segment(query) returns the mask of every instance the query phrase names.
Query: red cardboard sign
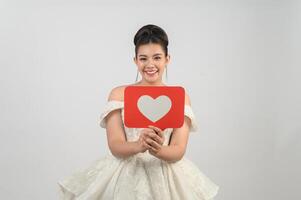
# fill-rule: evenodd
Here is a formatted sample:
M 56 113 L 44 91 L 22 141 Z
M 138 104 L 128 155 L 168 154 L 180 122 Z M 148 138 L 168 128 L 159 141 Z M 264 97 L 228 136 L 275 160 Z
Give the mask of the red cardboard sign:
M 184 122 L 185 89 L 177 86 L 129 86 L 125 88 L 124 95 L 124 116 L 125 126 L 132 128 L 146 128 L 150 125 L 155 126 L 163 130 L 166 128 L 178 128 L 182 126 Z

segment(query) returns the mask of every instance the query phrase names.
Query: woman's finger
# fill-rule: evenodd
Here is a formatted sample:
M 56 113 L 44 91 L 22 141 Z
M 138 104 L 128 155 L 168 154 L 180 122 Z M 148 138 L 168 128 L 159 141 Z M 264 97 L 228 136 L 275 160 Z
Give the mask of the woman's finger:
M 160 128 L 150 125 L 149 124 L 149 128 L 153 129 L 160 137 L 163 137 L 163 132 Z
M 149 144 L 148 145 L 148 141 L 147 143 L 145 139 L 144 144 L 149 150 L 158 151 L 156 149 Z
M 151 138 L 161 145 L 163 144 L 164 140 L 163 138 L 162 138 L 152 131 L 151 132 L 147 132 L 145 135 L 146 137 L 150 137 Z
M 158 131 L 157 133 L 154 128 L 155 128 L 157 127 L 151 126 L 149 127 L 155 127 L 153 128 L 152 129 L 154 133 L 155 131 L 155 133 L 158 137 L 160 139 L 157 139 L 158 143 L 163 144 L 164 140 L 165 140 L 164 133 L 161 131 L 159 130 L 162 130 L 158 128 L 159 133 Z
M 145 140 L 148 145 L 151 146 L 152 149 L 156 149 L 157 151 L 161 149 L 161 145 L 159 144 L 155 141 L 149 138 L 146 138 Z

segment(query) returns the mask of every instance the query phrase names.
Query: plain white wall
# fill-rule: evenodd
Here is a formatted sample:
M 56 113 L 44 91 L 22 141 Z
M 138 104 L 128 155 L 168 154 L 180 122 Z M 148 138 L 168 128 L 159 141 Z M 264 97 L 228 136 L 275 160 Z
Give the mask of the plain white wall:
M 214 1 L 189 1 L 175 2 L 168 0 L 95 1 L 90 0 L 84 1 L 20 1 L 0 1 L 0 107 L 1 132 L 0 149 L 0 199 L 24 200 L 57 199 L 57 181 L 70 174 L 77 169 L 86 167 L 95 160 L 100 158 L 108 153 L 105 130 L 98 126 L 98 119 L 111 89 L 117 85 L 133 83 L 136 76 L 136 67 L 133 61 L 134 51 L 133 37 L 137 30 L 145 24 L 152 23 L 160 26 L 167 31 L 170 41 L 169 51 L 172 60 L 168 68 L 168 85 L 183 85 L 190 96 L 200 129 L 198 134 L 191 134 L 186 156 L 199 166 L 200 170 L 221 187 L 215 200 L 265 200 L 300 199 L 299 187 L 301 179 L 300 172 L 301 95 L 300 66 L 301 5 L 299 1 Z

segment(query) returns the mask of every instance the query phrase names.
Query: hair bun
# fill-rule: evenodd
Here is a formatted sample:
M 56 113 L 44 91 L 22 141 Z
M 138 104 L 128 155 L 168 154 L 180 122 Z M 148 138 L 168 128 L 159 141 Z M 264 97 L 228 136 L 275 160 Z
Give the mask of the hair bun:
M 151 43 L 155 43 L 160 44 L 165 52 L 166 56 L 167 54 L 167 47 L 169 43 L 167 34 L 166 33 L 163 29 L 158 26 L 152 24 L 148 24 L 140 28 L 135 35 L 134 40 L 134 45 L 136 46 L 135 51 L 135 52 L 137 56 L 137 51 L 139 46 L 145 44 Z

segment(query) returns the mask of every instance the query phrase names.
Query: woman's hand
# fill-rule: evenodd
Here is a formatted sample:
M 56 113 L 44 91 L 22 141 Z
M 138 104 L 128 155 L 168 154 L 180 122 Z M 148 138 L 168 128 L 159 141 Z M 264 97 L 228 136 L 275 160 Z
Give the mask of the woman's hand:
M 150 154 L 155 155 L 160 151 L 164 142 L 164 136 L 163 132 L 160 128 L 153 126 L 149 126 L 149 129 L 143 129 L 145 130 L 149 130 L 144 132 L 144 137 L 143 137 Z
M 139 138 L 137 142 L 138 146 L 138 151 L 139 153 L 143 153 L 147 150 L 149 149 L 149 148 L 145 141 L 145 134 L 147 130 L 143 129 L 140 134 Z

